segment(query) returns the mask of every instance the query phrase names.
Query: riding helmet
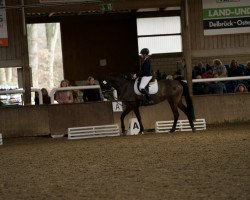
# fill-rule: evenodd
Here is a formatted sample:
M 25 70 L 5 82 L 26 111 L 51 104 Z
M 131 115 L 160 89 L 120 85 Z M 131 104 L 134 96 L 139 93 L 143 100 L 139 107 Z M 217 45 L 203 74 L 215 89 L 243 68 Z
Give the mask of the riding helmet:
M 140 54 L 144 55 L 148 55 L 149 53 L 149 49 L 147 48 L 143 48 L 140 52 Z

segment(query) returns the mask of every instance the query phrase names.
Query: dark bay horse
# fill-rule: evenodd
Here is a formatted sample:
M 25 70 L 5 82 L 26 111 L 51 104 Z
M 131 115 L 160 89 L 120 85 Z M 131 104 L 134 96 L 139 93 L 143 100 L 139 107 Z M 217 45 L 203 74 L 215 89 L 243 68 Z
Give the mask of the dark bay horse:
M 155 105 L 165 100 L 169 102 L 174 118 L 174 122 L 170 132 L 174 132 L 176 129 L 176 127 L 179 116 L 178 108 L 183 111 L 186 115 L 188 119 L 193 132 L 195 131 L 193 122 L 195 118 L 194 116 L 194 112 L 192 100 L 189 94 L 188 88 L 186 83 L 178 80 L 170 80 L 167 79 L 158 81 L 158 92 L 151 96 L 151 97 Z M 99 78 L 99 82 L 102 90 L 112 87 L 116 89 L 118 94 L 119 100 L 122 101 L 125 106 L 125 108 L 120 117 L 122 133 L 125 134 L 125 130 L 124 119 L 127 114 L 131 111 L 134 111 L 140 125 L 140 129 L 139 133 L 143 133 L 144 129 L 141 119 L 141 116 L 139 111 L 139 107 L 143 106 L 142 95 L 137 95 L 134 91 L 134 81 L 126 79 L 124 76 L 118 75 L 107 75 Z M 187 107 L 182 102 L 182 96 L 184 96 L 186 101 Z

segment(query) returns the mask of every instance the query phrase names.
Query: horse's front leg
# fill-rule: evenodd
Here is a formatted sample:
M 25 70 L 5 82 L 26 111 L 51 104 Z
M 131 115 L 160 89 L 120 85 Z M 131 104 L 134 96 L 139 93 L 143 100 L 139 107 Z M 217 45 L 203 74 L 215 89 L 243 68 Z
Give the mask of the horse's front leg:
M 136 116 L 140 126 L 140 129 L 139 134 L 143 134 L 144 129 L 141 119 L 140 110 L 139 112 L 139 107 L 137 106 L 134 108 L 134 112 Z
M 126 106 L 125 110 L 123 111 L 120 117 L 121 124 L 122 134 L 125 135 L 125 128 L 124 119 L 127 114 L 132 110 L 130 106 Z

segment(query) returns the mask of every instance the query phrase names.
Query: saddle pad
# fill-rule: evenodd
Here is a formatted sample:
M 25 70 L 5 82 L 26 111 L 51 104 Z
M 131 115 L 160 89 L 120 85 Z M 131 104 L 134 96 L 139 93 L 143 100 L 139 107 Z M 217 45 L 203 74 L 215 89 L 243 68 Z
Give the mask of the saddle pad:
M 150 82 L 149 85 L 149 94 L 156 94 L 158 91 L 158 83 L 156 79 L 155 80 L 154 82 Z M 138 77 L 135 81 L 134 86 L 134 91 L 137 95 L 141 95 L 142 94 L 138 89 L 137 84 L 138 86 Z

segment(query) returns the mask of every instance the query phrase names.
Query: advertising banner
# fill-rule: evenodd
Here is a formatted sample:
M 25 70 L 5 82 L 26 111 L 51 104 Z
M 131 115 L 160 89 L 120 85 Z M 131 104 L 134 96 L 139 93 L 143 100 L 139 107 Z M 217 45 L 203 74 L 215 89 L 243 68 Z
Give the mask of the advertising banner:
M 8 39 L 7 26 L 6 13 L 5 9 L 0 9 L 0 47 L 3 46 L 8 46 Z M 4 7 L 5 5 L 5 0 L 0 0 L 0 7 Z
M 203 21 L 204 35 L 214 35 L 225 34 L 246 33 L 250 33 L 250 0 L 202 0 L 203 6 Z

